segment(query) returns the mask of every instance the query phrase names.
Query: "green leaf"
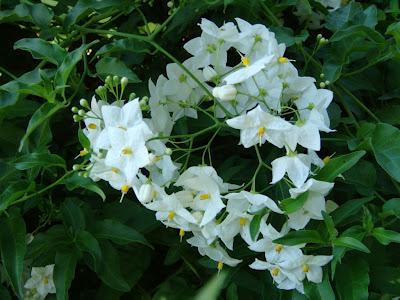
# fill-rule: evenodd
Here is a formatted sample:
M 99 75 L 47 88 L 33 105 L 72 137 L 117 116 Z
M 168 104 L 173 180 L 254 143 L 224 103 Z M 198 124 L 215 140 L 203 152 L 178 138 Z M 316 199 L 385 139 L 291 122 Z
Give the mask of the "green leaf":
M 356 257 L 352 257 L 351 263 L 343 263 L 338 265 L 336 274 L 335 278 L 336 288 L 340 300 L 368 300 L 369 272 L 369 268 L 367 263 L 363 260 Z
M 306 243 L 313 243 L 322 244 L 326 242 L 324 240 L 317 230 L 306 230 L 302 229 L 304 230 L 290 231 L 289 233 L 282 237 L 274 240 L 273 242 L 279 244 L 287 245 L 291 246 Z
M 129 81 L 129 82 L 134 83 L 140 82 L 141 81 L 133 71 L 125 65 L 125 63 L 117 58 L 111 57 L 105 57 L 96 63 L 96 70 L 98 74 L 98 75 L 104 79 L 107 75 L 111 75 L 111 76 L 115 75 L 121 77 L 127 77 Z
M 67 54 L 58 69 L 55 75 L 54 84 L 55 88 L 61 88 L 63 91 L 66 85 L 71 72 L 75 67 L 78 62 L 82 59 L 83 55 L 86 55 L 85 51 L 92 45 L 98 41 L 94 41 L 89 44 L 84 44 L 82 45 L 78 48 Z
M 395 22 L 397 23 L 393 23 L 390 25 L 388 27 L 385 34 L 392 35 L 395 39 L 397 45 L 400 46 L 400 22 Z
M 33 132 L 36 129 L 45 121 L 58 111 L 63 108 L 64 108 L 64 105 L 60 103 L 55 104 L 51 103 L 44 103 L 32 116 L 28 124 L 28 126 L 25 134 L 21 140 L 19 147 L 19 151 L 21 151 L 24 146 L 27 139 Z
M 348 248 L 356 250 L 367 253 L 370 253 L 370 250 L 361 242 L 357 239 L 351 237 L 345 236 L 341 236 L 333 241 L 333 245 L 336 246 Z
M 76 235 L 75 242 L 77 247 L 82 251 L 89 253 L 90 255 L 93 259 L 95 270 L 98 270 L 102 260 L 102 254 L 101 249 L 99 243 L 95 237 L 90 233 L 86 231 L 78 231 Z
M 84 230 L 86 226 L 85 217 L 83 212 L 79 206 L 77 202 L 70 199 L 69 199 L 62 203 L 61 207 L 60 207 L 63 218 L 64 224 L 68 227 L 72 227 L 75 231 Z
M 96 52 L 96 56 L 102 56 L 105 54 L 113 53 L 118 52 L 123 52 L 144 53 L 151 53 L 151 52 L 147 43 L 140 41 L 126 38 L 124 39 L 120 39 L 107 44 L 103 46 Z
M 250 234 L 252 239 L 255 240 L 259 232 L 261 220 L 263 216 L 263 214 L 257 214 L 256 216 L 255 214 L 250 223 Z
M 374 154 L 377 161 L 380 166 L 394 179 L 400 183 L 400 130 L 394 126 L 384 123 L 378 123 L 376 126 L 372 136 L 372 145 Z
M 364 37 L 376 43 L 381 44 L 385 43 L 385 38 L 378 32 L 366 26 L 362 25 L 354 25 L 338 31 L 328 40 L 331 42 L 337 42 L 349 37 L 354 39 L 360 37 Z
M 279 43 L 285 43 L 287 47 L 289 47 L 295 44 L 303 42 L 308 38 L 309 34 L 306 30 L 301 31 L 300 35 L 295 36 L 293 30 L 290 28 L 280 26 L 282 27 L 274 27 L 270 28 L 276 35 L 276 37 Z
M 332 159 L 322 168 L 314 178 L 322 181 L 333 182 L 336 177 L 349 169 L 357 163 L 359 159 L 365 155 L 366 151 L 356 151 L 349 154 L 339 156 Z
M 383 294 L 400 295 L 400 268 L 396 267 L 382 266 L 371 265 L 371 272 L 370 277 L 371 285 L 371 289 L 375 291 L 379 291 Z
M 23 287 L 22 276 L 24 264 L 24 258 L 26 251 L 26 231 L 24 219 L 22 217 L 16 210 L 10 211 L 10 216 L 3 219 L 0 224 L 0 244 L 2 263 L 9 278 L 14 291 L 18 294 L 19 298 L 23 299 Z
M 38 38 L 25 38 L 17 41 L 14 45 L 14 49 L 19 49 L 27 51 L 31 53 L 34 58 L 43 60 L 48 61 L 56 65 L 60 65 L 64 59 L 66 55 L 66 51 L 57 44 L 48 42 L 42 39 Z
M 293 198 L 284 199 L 280 204 L 283 210 L 288 214 L 296 212 L 298 210 L 303 207 L 303 206 L 307 200 L 309 195 L 309 191 L 307 191 L 301 194 L 297 197 L 293 199 Z
M 370 197 L 350 200 L 341 205 L 335 210 L 331 213 L 334 222 L 336 225 L 340 224 L 344 221 L 349 217 L 354 215 L 357 214 L 360 209 L 366 204 L 374 199 L 372 196 Z
M 69 178 L 64 179 L 62 183 L 65 184 L 68 190 L 71 191 L 77 188 L 85 188 L 83 189 L 89 190 L 96 193 L 97 194 L 101 197 L 104 202 L 106 198 L 106 196 L 104 193 L 91 179 L 80 176 L 77 173 L 73 173 L 72 176 L 67 177 Z
M 69 299 L 68 294 L 68 290 L 71 285 L 73 279 L 75 274 L 75 270 L 78 259 L 78 257 L 75 251 L 72 250 L 67 252 L 57 252 L 55 259 L 54 278 L 53 278 L 57 293 L 56 294 L 57 300 L 65 300 Z
M 12 300 L 12 299 L 10 295 L 8 290 L 2 285 L 0 285 L 0 299 L 5 300 Z
M 335 225 L 333 219 L 329 214 L 324 211 L 322 211 L 322 215 L 330 237 L 330 240 L 332 240 L 336 238 L 338 234 L 338 232 L 335 227 Z
M 7 22 L 20 22 L 22 21 L 27 22 L 31 22 L 41 27 L 47 27 L 50 23 L 53 17 L 53 12 L 49 9 L 42 3 L 36 4 L 27 3 L 23 3 L 15 6 L 14 10 L 4 10 L 0 11 L 0 23 Z
M 400 198 L 393 198 L 385 202 L 382 208 L 382 212 L 386 215 L 394 215 L 400 218 Z
M 200 289 L 200 290 L 194 298 L 194 300 L 217 300 L 219 295 L 221 292 L 223 288 L 225 280 L 226 279 L 228 274 L 226 272 L 222 272 L 214 275 L 207 283 L 204 287 Z
M 304 289 L 305 287 L 305 293 L 308 297 L 310 299 L 331 300 L 335 300 L 335 294 L 332 288 L 327 272 L 324 272 L 323 278 L 322 282 L 317 284 L 309 282 L 309 281 L 304 282 L 305 284 Z
M 378 227 L 373 229 L 372 234 L 381 244 L 386 245 L 390 244 L 391 242 L 400 243 L 400 233 L 396 232 L 397 231 L 388 230 L 382 227 Z
M 94 226 L 93 232 L 94 236 L 98 239 L 108 239 L 118 244 L 123 245 L 131 243 L 139 243 L 147 246 L 153 248 L 143 235 L 132 228 L 121 223 L 115 220 L 107 219 L 96 222 Z
M 4 211 L 17 200 L 23 196 L 25 194 L 34 188 L 35 184 L 34 182 L 23 181 L 21 180 L 17 182 L 10 184 L 4 189 L 0 195 L 0 212 Z
M 79 127 L 78 134 L 78 138 L 80 143 L 84 149 L 90 149 L 90 141 L 86 135 L 84 134 L 82 129 L 80 128 Z
M 44 167 L 42 168 L 51 167 L 60 167 L 65 169 L 66 167 L 64 159 L 59 156 L 55 154 L 47 153 L 39 153 L 35 152 L 33 153 L 26 154 L 17 158 L 14 162 L 15 168 L 19 170 L 27 170 L 36 167 Z
M 103 241 L 101 244 L 102 255 L 103 259 L 100 268 L 97 272 L 97 274 L 103 282 L 112 288 L 116 290 L 124 292 L 128 292 L 131 288 L 130 286 L 124 277 L 121 272 L 120 257 L 121 256 L 110 243 Z

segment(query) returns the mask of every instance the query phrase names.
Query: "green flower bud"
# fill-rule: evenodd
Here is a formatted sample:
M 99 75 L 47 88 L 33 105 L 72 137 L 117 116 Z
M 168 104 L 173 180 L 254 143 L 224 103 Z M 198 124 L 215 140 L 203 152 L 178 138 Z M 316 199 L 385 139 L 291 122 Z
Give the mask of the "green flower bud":
M 78 115 L 82 117 L 84 117 L 86 115 L 86 111 L 82 109 L 78 111 Z
M 77 115 L 73 115 L 73 118 L 74 122 L 79 122 L 81 119 L 82 118 Z
M 129 97 L 129 101 L 135 99 L 136 95 L 135 93 L 130 93 Z
M 71 108 L 71 111 L 74 113 L 78 113 L 79 108 L 78 110 L 78 108 L 74 106 L 74 107 Z
M 89 108 L 89 104 L 87 100 L 85 99 L 81 99 L 80 102 L 80 104 L 82 107 Z
M 112 79 L 110 75 L 108 75 L 105 80 L 106 85 L 112 86 L 113 84 L 112 83 Z
M 122 77 L 120 82 L 121 84 L 121 88 L 124 89 L 125 89 L 126 85 L 127 87 L 128 82 L 128 78 L 126 77 Z
M 115 86 L 118 86 L 120 84 L 120 80 L 119 76 L 113 76 L 113 82 Z

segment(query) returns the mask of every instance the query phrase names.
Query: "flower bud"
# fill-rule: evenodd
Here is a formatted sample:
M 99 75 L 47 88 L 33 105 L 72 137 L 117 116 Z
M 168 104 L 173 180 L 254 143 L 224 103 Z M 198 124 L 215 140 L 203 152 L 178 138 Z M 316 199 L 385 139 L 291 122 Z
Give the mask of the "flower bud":
M 125 89 L 126 85 L 127 87 L 128 82 L 128 78 L 126 77 L 122 77 L 121 82 L 120 80 L 121 86 L 122 87 L 120 88 Z
M 78 113 L 79 108 L 78 110 L 78 108 L 74 106 L 74 107 L 71 108 L 71 111 L 74 113 Z
M 322 82 L 319 84 L 320 88 L 325 88 L 326 86 L 325 82 Z
M 105 79 L 106 86 L 107 85 L 112 86 L 113 84 L 112 83 L 112 79 L 110 75 L 108 75 Z
M 129 101 L 133 100 L 136 96 L 137 95 L 133 92 L 131 93 L 130 93 L 129 97 Z
M 203 75 L 206 81 L 214 81 L 212 80 L 218 76 L 218 74 L 216 72 L 212 67 L 208 66 L 203 69 Z
M 318 41 L 319 40 L 323 37 L 322 34 L 318 34 L 317 37 Z
M 213 89 L 212 93 L 214 97 L 218 98 L 223 101 L 230 101 L 235 99 L 237 94 L 237 92 L 236 88 L 232 85 L 224 85 L 226 86 L 217 87 Z
M 153 197 L 153 192 L 152 185 L 150 184 L 144 184 L 140 187 L 138 195 L 138 200 L 142 203 L 147 203 L 151 201 Z
M 171 155 L 172 153 L 172 149 L 168 148 L 166 148 L 165 153 L 167 155 Z
M 86 111 L 82 109 L 81 108 L 78 112 L 78 115 L 82 117 L 84 117 L 86 115 Z
M 85 99 L 81 99 L 80 102 L 80 104 L 82 107 L 89 108 L 89 104 L 87 100 Z
M 174 2 L 172 1 L 168 1 L 167 3 L 167 7 L 170 8 L 172 8 L 174 6 Z
M 79 171 L 77 170 L 81 169 L 81 165 L 75 164 L 72 166 L 73 171 Z
M 115 86 L 118 86 L 120 82 L 120 80 L 119 76 L 113 76 L 113 82 Z
M 77 115 L 73 115 L 73 118 L 74 122 L 79 122 L 81 119 L 81 117 Z

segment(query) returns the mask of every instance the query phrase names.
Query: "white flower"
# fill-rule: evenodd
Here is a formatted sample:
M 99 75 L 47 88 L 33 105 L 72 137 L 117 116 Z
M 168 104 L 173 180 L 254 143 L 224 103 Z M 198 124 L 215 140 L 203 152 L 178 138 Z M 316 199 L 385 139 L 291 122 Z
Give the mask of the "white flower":
M 302 252 L 300 249 L 302 245 L 294 246 L 288 246 L 280 244 L 274 243 L 273 244 L 273 240 L 277 239 L 283 236 L 288 233 L 289 229 L 285 224 L 279 233 L 272 225 L 268 224 L 262 223 L 260 228 L 263 238 L 254 243 L 250 244 L 249 249 L 258 252 L 264 252 L 266 260 L 271 263 L 278 264 L 284 262 L 288 260 L 296 260 L 302 256 Z
M 241 68 L 238 70 L 233 72 L 227 76 L 223 79 L 228 85 L 235 84 L 242 82 L 250 78 L 258 73 L 265 68 L 266 68 L 267 64 L 271 62 L 273 58 L 273 56 L 271 55 L 267 55 L 253 62 L 251 62 L 249 58 L 245 57 L 241 59 L 244 60 L 245 65 Z
M 217 241 L 210 245 L 208 244 L 206 239 L 199 233 L 194 232 L 194 236 L 186 241 L 193 246 L 197 247 L 200 254 L 204 256 L 205 255 L 215 261 L 219 263 L 218 269 L 222 269 L 223 264 L 231 266 L 235 266 L 242 261 L 230 257 L 224 249 L 220 245 Z
M 233 100 L 236 98 L 237 92 L 236 88 L 232 85 L 226 85 L 219 87 L 215 87 L 212 92 L 213 96 L 223 101 L 228 101 Z
M 307 155 L 303 154 L 289 153 L 289 155 L 281 157 L 276 159 L 271 163 L 272 167 L 272 173 L 273 177 L 271 183 L 275 183 L 282 179 L 286 173 L 295 186 L 299 187 L 306 181 L 308 176 L 310 172 L 311 163 L 310 159 Z
M 220 28 L 214 23 L 204 18 L 202 18 L 200 26 L 203 31 L 204 32 L 220 41 L 228 41 L 233 42 L 237 40 L 238 36 L 238 31 L 236 26 L 231 22 L 226 23 L 222 26 Z
M 227 207 L 227 211 L 246 211 L 250 213 L 255 213 L 259 211 L 264 208 L 267 208 L 276 213 L 282 214 L 283 212 L 272 199 L 267 196 L 261 194 L 244 191 L 237 193 L 230 193 L 224 196 L 224 198 L 228 199 Z
M 295 289 L 302 293 L 304 293 L 303 285 L 296 277 L 292 272 L 278 265 L 256 259 L 249 267 L 256 270 L 269 270 L 274 282 L 276 283 L 279 289 L 290 290 Z
M 244 115 L 243 115 L 227 120 L 227 124 L 231 127 L 241 130 L 240 135 L 240 142 L 246 149 L 256 144 L 262 144 L 266 141 L 280 148 L 284 146 L 285 142 L 285 133 L 293 127 L 290 123 L 279 117 L 270 114 L 262 110 L 260 106 L 257 107 Z
M 105 160 L 105 164 L 111 167 L 117 168 L 124 171 L 124 173 L 129 181 L 133 179 L 136 175 L 139 169 L 145 166 L 150 162 L 149 158 L 148 151 L 145 145 L 145 139 L 151 134 L 146 125 L 146 127 L 138 125 L 125 130 L 117 128 L 109 128 L 108 132 L 109 134 L 109 139 L 112 146 L 108 151 Z
M 213 81 L 218 75 L 216 71 L 210 66 L 205 66 L 203 70 L 203 75 L 206 81 Z
M 56 289 L 53 280 L 53 276 L 54 264 L 50 265 L 43 267 L 33 267 L 31 271 L 31 276 L 26 282 L 24 286 L 27 289 L 35 289 L 40 296 L 44 298 L 50 293 L 56 293 Z
M 289 190 L 291 197 L 294 198 L 298 197 L 302 193 L 308 192 L 307 200 L 305 202 L 302 208 L 295 212 L 288 215 L 289 219 L 288 224 L 292 229 L 298 230 L 304 228 L 308 223 L 311 219 L 322 220 L 323 218 L 321 212 L 326 210 L 325 197 L 335 185 L 332 183 L 320 181 L 313 179 L 309 179 L 304 185 L 298 188 L 293 188 Z
M 303 281 L 306 277 L 310 281 L 316 283 L 321 283 L 323 275 L 322 268 L 320 268 L 330 262 L 333 256 L 324 256 L 320 255 L 320 256 L 305 255 L 300 258 L 295 260 L 285 262 L 281 264 L 282 267 L 290 270 L 296 276 L 299 281 Z

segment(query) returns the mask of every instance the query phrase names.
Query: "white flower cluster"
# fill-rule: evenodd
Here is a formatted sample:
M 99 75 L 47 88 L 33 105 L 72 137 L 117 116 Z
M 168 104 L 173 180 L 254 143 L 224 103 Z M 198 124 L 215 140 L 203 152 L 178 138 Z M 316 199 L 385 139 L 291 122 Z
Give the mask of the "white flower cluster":
M 26 282 L 24 286 L 25 291 L 24 300 L 41 300 L 45 299 L 47 295 L 52 293 L 56 293 L 56 289 L 53 280 L 53 276 L 54 264 L 50 265 L 43 267 L 33 267 L 31 271 L 31 276 Z
M 272 242 L 292 230 L 303 229 L 311 219 L 322 220 L 322 212 L 327 210 L 325 198 L 334 184 L 313 179 L 312 165 L 321 168 L 325 164 L 314 152 L 320 150 L 320 131 L 330 132 L 327 108 L 332 100 L 332 91 L 316 88 L 313 78 L 299 76 L 296 68 L 284 54 L 286 45 L 277 42 L 273 33 L 262 25 L 252 25 L 241 19 L 236 19 L 237 26 L 231 22 L 219 27 L 204 18 L 200 24 L 202 35 L 185 43 L 184 48 L 193 56 L 180 65 L 175 63 L 167 65 L 167 77 L 161 75 L 155 84 L 149 81 L 150 96 L 149 107 L 137 98 L 125 103 L 120 100 L 110 104 L 102 100 L 92 99 L 91 107 L 86 103 L 87 112 L 80 113 L 84 120 L 86 127 L 83 132 L 90 141 L 90 149 L 82 150 L 81 155 L 91 154 L 85 169 L 93 180 L 104 179 L 124 195 L 132 188 L 137 198 L 146 208 L 155 211 L 157 219 L 169 227 L 178 229 L 181 239 L 188 231 L 194 235 L 186 240 L 200 252 L 218 263 L 219 271 L 224 265 L 235 266 L 242 261 L 231 257 L 226 250 L 234 250 L 234 238 L 239 234 L 252 251 L 265 253 L 266 262 L 257 260 L 249 266 L 255 269 L 269 270 L 278 288 L 303 290 L 303 279 L 317 283 L 322 281 L 322 266 L 331 261 L 331 256 L 319 256 L 305 255 L 301 249 L 306 245 L 288 246 Z M 240 130 L 240 143 L 244 148 L 259 147 L 266 143 L 285 150 L 285 155 L 272 161 L 272 185 L 283 179 L 292 186 L 289 191 L 292 198 L 305 197 L 303 204 L 297 211 L 287 214 L 278 203 L 265 195 L 223 182 L 213 167 L 202 165 L 179 170 L 180 165 L 171 160 L 172 150 L 165 145 L 174 139 L 170 135 L 176 120 L 185 116 L 196 119 L 203 101 L 214 100 L 214 118 L 223 119 L 230 127 Z M 288 217 L 279 233 L 269 222 L 269 216 L 273 213 Z M 261 218 L 259 231 L 251 233 L 250 226 L 255 217 Z M 142 113 L 143 106 L 150 109 L 150 118 L 143 118 Z M 233 66 L 229 66 L 235 59 L 239 62 Z

